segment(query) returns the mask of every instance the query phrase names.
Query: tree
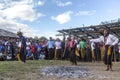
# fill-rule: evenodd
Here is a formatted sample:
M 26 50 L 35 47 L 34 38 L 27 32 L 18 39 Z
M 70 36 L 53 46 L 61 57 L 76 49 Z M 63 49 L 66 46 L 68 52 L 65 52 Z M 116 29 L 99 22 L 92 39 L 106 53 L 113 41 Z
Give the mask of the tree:
M 40 41 L 49 40 L 45 37 L 43 36 L 39 38 Z
M 37 40 L 39 39 L 38 36 L 35 36 L 34 39 Z

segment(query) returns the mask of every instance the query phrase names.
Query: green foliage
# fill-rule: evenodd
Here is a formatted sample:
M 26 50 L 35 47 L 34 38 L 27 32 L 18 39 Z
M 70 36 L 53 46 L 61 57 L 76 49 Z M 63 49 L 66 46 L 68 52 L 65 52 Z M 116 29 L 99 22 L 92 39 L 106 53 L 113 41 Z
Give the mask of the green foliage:
M 34 39 L 37 40 L 39 39 L 38 36 L 35 36 Z
M 44 41 L 49 40 L 45 37 L 43 36 L 39 38 L 40 41 Z

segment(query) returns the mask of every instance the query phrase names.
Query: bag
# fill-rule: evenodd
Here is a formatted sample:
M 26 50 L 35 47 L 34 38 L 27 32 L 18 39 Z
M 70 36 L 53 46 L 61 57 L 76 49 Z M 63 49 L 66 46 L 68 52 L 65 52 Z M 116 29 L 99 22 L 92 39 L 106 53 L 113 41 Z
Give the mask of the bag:
M 112 54 L 111 53 L 111 47 L 108 47 L 108 55 Z
M 20 61 L 20 54 L 18 52 L 17 57 L 18 61 Z
M 120 54 L 120 46 L 118 46 L 119 52 Z
M 76 50 L 75 53 L 76 56 L 80 56 L 78 50 Z

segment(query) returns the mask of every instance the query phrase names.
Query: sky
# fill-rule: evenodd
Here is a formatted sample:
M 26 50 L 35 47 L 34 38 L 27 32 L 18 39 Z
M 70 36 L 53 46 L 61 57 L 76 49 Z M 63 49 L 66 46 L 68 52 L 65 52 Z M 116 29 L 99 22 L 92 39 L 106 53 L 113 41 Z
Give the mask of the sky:
M 81 27 L 82 27 L 84 23 L 84 26 L 97 25 L 101 23 L 103 21 L 108 21 L 115 20 L 120 18 L 120 4 L 119 6 L 120 0 L 0 0 L 0 29 L 4 29 L 12 32 L 17 33 L 19 30 L 23 32 L 24 36 L 31 37 L 37 36 L 39 37 L 44 36 L 48 38 L 50 37 L 50 36 L 55 38 L 59 36 L 54 36 L 59 33 L 57 31 L 59 30 L 72 28 Z

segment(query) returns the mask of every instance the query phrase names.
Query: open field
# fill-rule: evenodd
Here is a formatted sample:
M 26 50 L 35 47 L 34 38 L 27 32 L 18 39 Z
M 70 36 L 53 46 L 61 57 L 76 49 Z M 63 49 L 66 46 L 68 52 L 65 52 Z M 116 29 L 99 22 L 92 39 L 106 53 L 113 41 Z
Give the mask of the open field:
M 106 67 L 102 62 L 89 63 L 83 62 L 79 62 L 77 66 L 78 67 L 82 67 L 83 69 L 83 67 L 87 69 L 96 76 L 92 77 L 89 77 L 75 78 L 64 77 L 60 78 L 62 77 L 50 76 L 45 76 L 41 74 L 41 70 L 47 66 L 73 66 L 69 61 L 65 61 L 51 60 L 53 61 L 49 60 L 41 60 L 39 61 L 28 61 L 24 64 L 20 63 L 22 62 L 16 61 L 8 61 L 0 62 L 0 80 L 120 80 L 120 62 L 114 62 L 113 65 L 113 71 L 105 71 Z

